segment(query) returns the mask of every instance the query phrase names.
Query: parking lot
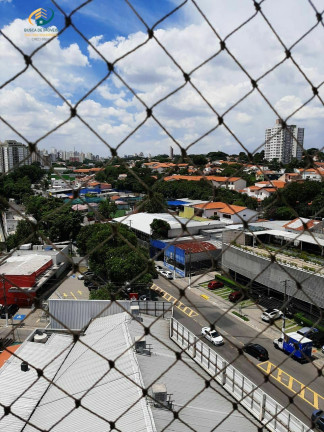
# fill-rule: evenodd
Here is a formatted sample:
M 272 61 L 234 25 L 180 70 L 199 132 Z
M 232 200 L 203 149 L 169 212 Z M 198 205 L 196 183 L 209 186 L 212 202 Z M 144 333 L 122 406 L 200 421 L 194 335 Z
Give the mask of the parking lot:
M 77 280 L 78 273 L 73 275 L 68 274 L 66 279 L 62 283 L 55 291 L 50 298 L 57 299 L 71 299 L 78 300 L 80 299 L 85 300 L 89 300 L 89 292 L 88 288 L 84 286 L 83 280 Z

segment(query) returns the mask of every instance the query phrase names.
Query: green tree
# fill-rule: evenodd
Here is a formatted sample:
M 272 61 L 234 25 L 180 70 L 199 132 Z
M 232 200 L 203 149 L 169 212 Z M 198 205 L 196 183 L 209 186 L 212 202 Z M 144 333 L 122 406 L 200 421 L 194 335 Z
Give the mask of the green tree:
M 37 233 L 37 227 L 31 222 L 27 220 L 22 220 L 18 222 L 17 228 L 15 234 L 8 236 L 6 243 L 7 249 L 8 251 L 19 246 L 20 244 L 29 243 L 35 244 L 39 243 L 39 237 Z
M 56 242 L 70 240 L 75 240 L 81 228 L 81 224 L 83 220 L 83 217 L 81 213 L 77 211 L 73 211 L 71 208 L 63 207 L 57 211 L 53 212 L 52 211 L 44 215 L 42 219 L 42 226 L 44 230 L 45 235 L 49 237 L 51 241 Z
M 192 159 L 194 165 L 197 166 L 201 167 L 206 165 L 208 161 L 205 155 L 201 154 L 196 154 L 198 155 L 193 154 L 188 156 Z
M 144 212 L 153 213 L 162 213 L 166 211 L 166 205 L 164 197 L 161 193 L 157 192 L 153 192 L 149 197 L 149 195 L 145 197 L 145 198 L 140 205 L 140 211 Z
M 105 200 L 100 202 L 98 208 L 100 214 L 103 218 L 108 219 L 113 217 L 117 210 L 117 204 L 116 206 L 115 202 L 109 202 L 111 201 L 107 199 Z
M 261 152 L 258 152 L 253 155 L 253 162 L 256 164 L 260 164 L 264 163 L 264 159 L 265 153 L 263 149 Z
M 121 295 L 122 286 L 128 282 L 132 282 L 136 285 L 144 285 L 148 284 L 156 273 L 153 263 L 149 258 L 148 251 L 138 245 L 136 236 L 124 225 L 96 224 L 97 225 L 86 226 L 82 228 L 77 238 L 77 244 L 80 254 L 89 254 L 89 258 L 90 268 L 103 280 L 110 284 L 109 293 L 104 293 L 110 297 L 112 291 L 116 295 Z
M 91 300 L 110 300 L 112 296 L 113 296 L 115 300 L 122 299 L 124 298 L 121 291 L 115 288 L 117 287 L 113 285 L 115 284 L 108 283 L 105 285 L 100 287 L 96 290 L 91 290 L 89 294 L 90 301 Z
M 168 232 L 171 228 L 168 222 L 167 222 L 163 220 L 154 218 L 150 226 L 152 230 L 152 238 L 156 239 L 167 238 L 168 236 Z
M 220 151 L 216 151 L 218 152 L 209 152 L 206 157 L 213 161 L 218 160 L 227 160 L 228 154 L 224 152 Z

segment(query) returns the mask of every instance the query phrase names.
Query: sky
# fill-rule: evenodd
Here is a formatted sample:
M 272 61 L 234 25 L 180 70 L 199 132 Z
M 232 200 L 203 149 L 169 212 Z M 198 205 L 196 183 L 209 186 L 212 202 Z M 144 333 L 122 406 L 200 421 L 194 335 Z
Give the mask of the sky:
M 111 157 L 111 149 L 117 149 L 118 155 L 141 153 L 155 155 L 169 152 L 170 144 L 178 154 L 181 147 L 186 148 L 189 154 L 222 151 L 231 154 L 246 150 L 253 152 L 262 150 L 266 128 L 274 126 L 278 114 L 285 119 L 290 116 L 288 122 L 305 128 L 304 146 L 323 148 L 324 116 L 324 55 L 324 25 L 318 22 L 315 8 L 322 13 L 324 1 L 322 0 L 265 0 L 261 2 L 261 11 L 257 12 L 252 0 L 149 0 L 95 0 L 91 1 L 69 0 L 45 1 L 0 0 L 0 84 L 0 114 L 6 122 L 0 121 L 0 141 L 11 139 L 34 141 L 39 140 L 38 146 L 42 149 L 76 150 Z M 71 27 L 66 28 L 59 36 L 40 48 L 50 38 L 27 37 L 28 31 L 38 29 L 32 15 L 30 25 L 28 17 L 40 7 L 48 11 L 53 10 L 55 16 L 45 27 L 55 27 L 59 32 L 64 29 L 66 15 L 79 8 L 72 16 L 72 22 L 78 31 Z M 32 55 L 33 67 L 26 68 L 23 54 Z M 70 105 L 76 107 L 79 117 L 70 119 Z M 108 74 L 107 62 L 114 63 L 114 72 Z M 225 40 L 227 50 L 220 50 L 220 39 Z M 149 39 L 147 29 L 154 27 L 154 37 Z M 286 58 L 285 47 L 291 50 L 291 58 Z M 44 76 L 58 92 L 53 90 L 40 75 Z M 259 87 L 253 89 L 251 79 L 257 81 Z M 147 108 L 152 108 L 153 116 L 147 117 Z M 314 96 L 312 87 L 318 88 L 318 96 Z M 190 75 L 190 81 L 185 81 L 183 73 Z M 219 125 L 218 117 L 223 117 L 223 124 Z M 170 14 L 176 7 L 181 5 L 178 10 Z

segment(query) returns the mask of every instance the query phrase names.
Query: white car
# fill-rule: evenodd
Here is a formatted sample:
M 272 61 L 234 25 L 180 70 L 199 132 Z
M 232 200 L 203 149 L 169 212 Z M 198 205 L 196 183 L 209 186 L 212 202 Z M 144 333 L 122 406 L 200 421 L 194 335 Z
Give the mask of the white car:
M 168 279 L 173 279 L 173 276 L 171 271 L 165 270 L 161 270 L 160 273 L 162 275 Z
M 211 330 L 211 328 L 209 327 L 203 327 L 201 332 L 203 336 L 215 345 L 222 345 L 224 344 L 224 340 L 222 336 L 215 330 Z
M 273 308 L 265 310 L 262 314 L 261 317 L 261 318 L 263 321 L 268 322 L 276 320 L 282 318 L 283 314 L 284 316 L 283 312 L 277 309 L 271 309 Z
M 79 279 L 77 280 L 84 280 L 85 278 L 89 278 L 95 275 L 94 274 L 92 271 L 87 271 L 84 273 L 80 273 L 77 278 Z

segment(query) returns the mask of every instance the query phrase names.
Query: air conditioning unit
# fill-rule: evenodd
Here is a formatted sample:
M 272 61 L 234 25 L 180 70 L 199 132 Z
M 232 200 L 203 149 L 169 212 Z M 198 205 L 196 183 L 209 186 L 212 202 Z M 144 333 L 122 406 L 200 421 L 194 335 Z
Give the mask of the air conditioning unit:
M 135 318 L 139 317 L 140 313 L 140 310 L 138 305 L 131 305 L 130 308 L 131 315 Z
M 155 407 L 164 407 L 168 405 L 168 398 L 166 385 L 162 383 L 154 383 L 152 387 L 152 391 L 153 403 Z
M 143 354 L 146 348 L 146 341 L 144 337 L 140 336 L 135 336 L 135 349 L 136 353 Z

